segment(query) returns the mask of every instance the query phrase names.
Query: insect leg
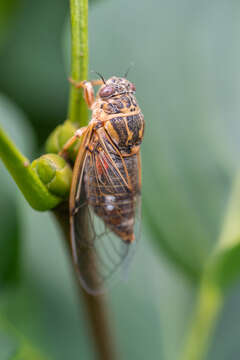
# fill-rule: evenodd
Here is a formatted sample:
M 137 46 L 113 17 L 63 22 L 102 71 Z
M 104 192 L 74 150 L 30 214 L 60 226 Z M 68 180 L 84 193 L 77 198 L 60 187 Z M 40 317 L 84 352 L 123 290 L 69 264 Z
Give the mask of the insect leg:
M 59 153 L 59 155 L 64 157 L 69 148 L 75 143 L 77 139 L 81 138 L 87 130 L 88 126 L 86 126 L 77 130 L 73 136 L 66 142 L 62 149 Z
M 74 81 L 70 76 L 69 80 L 72 85 L 73 85 L 77 88 L 84 88 L 84 84 L 87 82 L 92 83 L 90 84 L 94 87 L 95 86 L 99 86 L 103 84 L 103 80 L 98 79 L 98 80 L 81 81 L 80 82 Z
M 85 81 L 77 82 L 75 81 L 71 78 L 69 78 L 70 83 L 76 87 L 77 88 L 83 88 L 83 92 L 84 98 L 89 108 L 91 109 L 93 104 L 95 101 L 94 92 L 93 87 L 98 85 L 102 85 L 103 84 L 103 80 Z
M 95 101 L 93 86 L 90 81 L 85 81 L 77 82 L 72 79 L 73 78 L 69 78 L 70 83 L 77 88 L 83 88 L 83 93 L 84 99 L 90 109 Z
M 99 80 L 92 80 L 90 81 L 93 86 L 99 86 L 103 84 L 103 80 L 97 79 Z

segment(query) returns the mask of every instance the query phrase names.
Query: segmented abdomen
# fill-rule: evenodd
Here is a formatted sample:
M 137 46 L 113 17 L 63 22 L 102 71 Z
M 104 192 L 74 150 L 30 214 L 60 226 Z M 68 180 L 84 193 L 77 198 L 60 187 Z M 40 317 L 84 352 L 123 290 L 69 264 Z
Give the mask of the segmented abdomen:
M 138 163 L 136 155 L 129 156 L 123 160 L 113 151 L 109 153 L 114 165 L 114 167 L 106 154 L 101 149 L 100 144 L 97 144 L 93 154 L 87 159 L 87 163 L 85 169 L 84 181 L 87 200 L 89 205 L 93 208 L 94 211 L 112 231 L 124 240 L 130 242 L 134 240 L 134 222 L 137 198 L 140 192 L 138 180 Z M 117 169 L 119 170 L 120 174 L 118 173 Z

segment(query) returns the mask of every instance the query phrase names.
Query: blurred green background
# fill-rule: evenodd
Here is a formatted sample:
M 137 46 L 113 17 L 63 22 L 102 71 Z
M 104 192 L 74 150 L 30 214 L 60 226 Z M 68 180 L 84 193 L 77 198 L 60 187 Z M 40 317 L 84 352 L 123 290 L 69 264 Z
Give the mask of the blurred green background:
M 233 178 L 239 165 L 240 63 L 239 21 L 240 3 L 234 0 L 223 1 L 171 0 L 128 1 L 92 0 L 89 8 L 90 67 L 107 77 L 124 74 L 130 63 L 136 64 L 127 77 L 136 84 L 138 100 L 146 119 L 146 132 L 142 148 L 143 164 L 143 216 L 142 239 L 126 282 L 119 283 L 108 292 L 111 317 L 122 359 L 148 359 L 177 360 L 180 353 L 196 296 L 198 281 L 203 267 L 219 236 Z M 41 359 L 94 359 L 95 355 L 84 312 L 80 312 L 69 259 L 60 234 L 51 215 L 33 211 L 25 201 L 1 163 L 0 164 L 0 360 L 13 359 L 21 342 L 41 352 Z M 51 131 L 66 118 L 68 91 L 70 31 L 69 26 L 69 1 L 0 0 L 0 124 L 15 141 L 21 150 L 33 160 L 43 151 L 44 142 Z M 230 291 L 217 325 L 207 360 L 239 359 L 240 314 L 239 310 L 240 288 L 240 283 Z M 21 359 L 34 359 L 32 355 Z

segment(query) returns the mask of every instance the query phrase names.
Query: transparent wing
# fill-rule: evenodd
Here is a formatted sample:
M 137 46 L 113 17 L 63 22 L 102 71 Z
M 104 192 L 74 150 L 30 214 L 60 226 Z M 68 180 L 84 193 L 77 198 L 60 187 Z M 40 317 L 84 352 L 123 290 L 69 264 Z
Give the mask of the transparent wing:
M 100 218 L 87 206 L 83 206 L 74 219 L 74 230 L 75 234 L 74 241 L 74 256 L 81 283 L 86 291 L 94 295 L 103 293 L 107 286 L 114 281 L 122 277 L 127 270 L 135 252 L 137 242 L 130 244 L 124 242 L 106 226 Z M 85 224 L 81 223 L 85 217 Z M 84 229 L 84 225 L 89 224 Z
M 81 283 L 87 292 L 94 294 L 102 293 L 108 283 L 118 278 L 118 275 L 122 273 L 121 270 L 127 268 L 133 256 L 139 236 L 140 220 L 140 191 L 138 181 L 139 164 L 137 157 L 131 159 L 131 161 L 122 159 L 115 154 L 105 150 L 101 146 L 101 151 L 99 151 L 99 142 L 94 142 L 94 151 L 83 153 L 81 161 L 79 161 L 80 167 L 77 177 L 76 185 L 72 192 L 75 196 L 75 200 L 71 215 L 71 235 L 73 255 L 79 274 Z M 135 234 L 135 240 L 130 242 L 124 239 L 123 225 L 120 224 L 126 222 L 126 217 L 131 215 L 134 219 L 133 230 Z M 131 164 L 131 170 L 127 170 Z

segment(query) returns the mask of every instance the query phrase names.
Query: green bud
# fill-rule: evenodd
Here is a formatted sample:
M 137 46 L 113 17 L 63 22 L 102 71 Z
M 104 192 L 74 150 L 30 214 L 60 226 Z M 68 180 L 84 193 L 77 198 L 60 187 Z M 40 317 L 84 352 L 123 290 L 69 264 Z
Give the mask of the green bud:
M 47 188 L 51 193 L 62 198 L 67 198 L 69 193 L 72 179 L 72 169 L 64 159 L 58 155 L 54 154 L 46 154 L 33 161 L 31 166 L 36 172 L 40 179 Z
M 56 154 L 60 152 L 68 140 L 73 136 L 77 129 L 77 128 L 73 123 L 68 120 L 63 124 L 58 126 L 52 133 L 47 140 L 46 145 L 46 151 L 49 153 L 54 153 Z M 70 147 L 68 151 L 69 155 L 70 158 L 74 160 L 76 156 L 77 151 L 79 147 L 79 142 L 77 141 L 74 145 Z

